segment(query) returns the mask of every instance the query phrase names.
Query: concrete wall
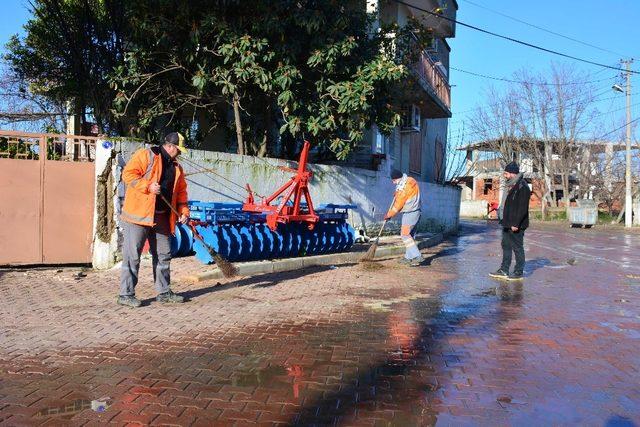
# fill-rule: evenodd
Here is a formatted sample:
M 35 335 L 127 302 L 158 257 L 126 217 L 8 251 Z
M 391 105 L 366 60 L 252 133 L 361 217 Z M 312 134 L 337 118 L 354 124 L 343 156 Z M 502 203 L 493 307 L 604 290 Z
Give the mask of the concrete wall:
M 227 153 L 190 150 L 181 163 L 187 175 L 188 191 L 190 200 L 229 202 L 243 202 L 246 196 L 245 184 L 249 183 L 254 191 L 261 195 L 270 195 L 291 177 L 292 173 L 280 170 L 280 166 L 296 167 L 297 163 L 274 159 L 264 159 Z M 353 212 L 350 221 L 355 227 L 364 226 L 369 234 L 378 229 L 393 198 L 394 187 L 389 178 L 389 166 L 383 163 L 380 171 L 376 171 L 331 165 L 309 165 L 314 174 L 310 190 L 315 205 L 326 203 L 355 204 L 360 207 Z M 443 186 L 420 182 L 423 212 L 419 229 L 423 231 L 456 231 L 459 223 L 460 191 L 459 187 Z M 114 142 L 112 149 L 118 152 L 114 165 L 115 183 L 119 183 L 122 166 L 142 144 L 127 142 Z M 113 254 L 98 256 L 102 268 L 106 268 L 105 260 L 113 260 Z M 101 245 L 103 252 L 107 246 L 112 252 L 116 237 Z M 111 149 L 101 149 L 98 158 L 111 156 Z M 400 227 L 396 220 L 387 230 L 394 232 Z M 124 189 L 121 182 L 118 192 L 120 198 L 124 196 Z M 195 173 L 203 169 L 212 169 L 215 173 Z M 197 163 L 197 167 L 190 165 L 187 160 Z M 119 212 L 119 205 L 114 211 Z
M 488 202 L 485 200 L 466 200 L 461 202 L 460 207 L 460 216 L 468 218 L 483 218 L 487 216 L 488 206 Z

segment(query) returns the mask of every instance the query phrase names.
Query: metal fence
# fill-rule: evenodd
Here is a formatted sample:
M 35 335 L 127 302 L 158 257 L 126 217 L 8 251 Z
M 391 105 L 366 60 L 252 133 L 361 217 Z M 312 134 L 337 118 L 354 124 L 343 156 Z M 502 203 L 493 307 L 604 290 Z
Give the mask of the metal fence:
M 0 265 L 31 264 L 85 263 L 91 261 L 91 246 L 93 234 L 93 220 L 95 193 L 95 145 L 98 138 L 72 135 L 24 133 L 0 130 L 0 221 L 3 225 L 0 229 Z
M 59 134 L 40 133 L 24 133 L 9 131 L 0 131 L 0 158 L 20 159 L 31 160 L 39 160 L 44 152 L 46 160 L 61 161 L 81 161 L 90 162 L 95 160 L 95 147 L 96 137 L 83 136 Z

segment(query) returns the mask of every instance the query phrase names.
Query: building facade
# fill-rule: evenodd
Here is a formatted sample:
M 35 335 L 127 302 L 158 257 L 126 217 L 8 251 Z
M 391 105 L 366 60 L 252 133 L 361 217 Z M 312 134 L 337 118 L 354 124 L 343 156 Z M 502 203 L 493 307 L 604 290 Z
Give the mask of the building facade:
M 447 145 L 448 120 L 451 116 L 451 90 L 449 82 L 449 60 L 451 48 L 446 40 L 455 36 L 455 23 L 421 11 L 427 10 L 448 18 L 455 19 L 458 7 L 456 0 L 408 0 L 403 4 L 393 1 L 367 0 L 368 13 L 376 14 L 381 23 L 396 23 L 401 26 L 405 25 L 413 18 L 418 19 L 433 35 L 431 46 L 421 52 L 417 61 L 411 68 L 411 72 L 419 83 L 417 102 L 405 106 L 401 127 L 396 128 L 389 136 L 382 135 L 375 127 L 369 130 L 363 142 L 348 161 L 353 166 L 377 170 L 383 162 L 387 168 L 396 168 L 421 181 L 433 183 L 443 183 L 445 178 Z
M 504 189 L 503 171 L 505 163 L 497 149 L 498 144 L 493 141 L 481 141 L 458 149 L 466 152 L 466 174 L 455 179 L 462 191 L 461 198 L 462 208 L 474 212 L 474 216 L 482 212 L 492 218 L 496 217 L 495 207 L 499 205 Z M 602 181 L 582 182 L 580 176 L 603 174 L 602 184 L 615 189 L 625 184 L 617 180 L 612 171 L 612 167 L 616 153 L 626 149 L 624 144 L 608 141 L 580 141 L 575 144 L 577 152 L 572 158 L 584 158 L 582 162 L 577 163 L 573 171 L 568 177 L 568 186 L 569 194 L 565 195 L 560 174 L 546 173 L 548 177 L 553 175 L 551 184 L 556 206 L 561 207 L 575 204 L 574 192 L 581 189 L 581 185 L 585 186 L 580 193 L 591 199 L 597 190 L 593 185 Z M 529 206 L 531 210 L 540 209 L 544 199 L 544 195 L 548 190 L 543 173 L 534 166 L 530 156 L 525 149 L 513 149 L 514 160 L 520 165 L 520 169 L 531 190 L 531 197 Z M 554 165 L 561 160 L 553 143 L 547 143 L 551 150 L 549 154 L 551 164 Z M 610 207 L 618 212 L 621 207 L 620 200 L 615 200 Z M 537 141 L 539 148 L 535 151 L 542 152 L 544 141 Z M 509 142 L 516 148 L 521 142 L 515 139 Z M 596 167 L 594 162 L 599 155 L 601 168 Z M 561 168 L 553 166 L 550 170 L 558 170 Z M 632 149 L 639 149 L 637 145 Z

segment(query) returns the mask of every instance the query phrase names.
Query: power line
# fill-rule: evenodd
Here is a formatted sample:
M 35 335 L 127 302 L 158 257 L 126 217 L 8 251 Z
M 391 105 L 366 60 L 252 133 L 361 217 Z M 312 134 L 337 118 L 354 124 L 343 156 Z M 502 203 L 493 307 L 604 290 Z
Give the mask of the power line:
M 577 61 L 605 68 L 612 69 L 618 71 L 625 72 L 628 70 L 621 68 L 608 65 L 570 55 L 520 40 L 507 36 L 502 35 L 479 27 L 462 22 L 416 6 L 410 4 L 401 0 L 392 0 L 392 1 L 423 12 L 436 17 L 474 30 L 480 32 L 525 46 L 538 50 Z M 640 71 L 630 70 L 631 73 L 636 74 L 640 74 Z
M 606 112 L 601 113 L 594 116 L 592 117 L 595 118 L 607 115 L 611 113 L 623 110 L 627 109 L 626 108 L 626 106 L 613 110 L 611 108 Z M 635 107 L 639 105 L 640 105 L 640 102 L 638 102 L 633 104 L 629 107 Z
M 458 112 L 457 111 L 452 119 L 453 120 L 457 119 L 457 116 L 464 115 L 482 108 L 484 107 L 474 107 L 469 109 Z M 599 70 L 589 74 L 590 77 L 595 77 L 595 76 L 604 72 L 608 70 L 603 68 Z M 618 98 L 616 97 L 612 97 L 599 100 L 596 98 L 601 95 L 599 93 L 594 100 L 595 101 L 601 101 Z M 608 89 L 601 93 L 603 94 L 610 91 Z M 615 79 L 617 77 L 613 76 L 615 77 L 611 77 L 611 79 Z M 603 81 L 609 80 L 608 77 L 607 79 L 603 79 Z M 449 67 L 452 68 L 454 67 Z
M 475 136 L 486 134 L 496 130 L 500 130 L 499 128 L 495 127 L 477 131 L 471 131 L 462 133 L 457 136 L 462 139 Z M 620 109 L 594 115 L 591 119 L 594 119 L 611 113 L 612 112 L 621 110 L 627 108 L 625 107 Z M 578 104 L 583 101 L 578 101 L 580 102 L 571 103 L 563 106 L 564 108 L 568 108 Z M 547 113 L 552 113 L 559 110 L 559 106 L 548 110 L 547 109 Z M 527 110 L 527 115 L 522 117 L 530 117 L 532 113 Z M 619 129 L 617 129 L 604 135 L 606 136 L 614 132 Z M 640 103 L 637 103 L 632 105 L 635 106 L 640 104 Z M 609 99 L 619 98 L 618 96 Z M 607 100 L 605 99 L 601 99 L 600 101 Z
M 606 137 L 624 128 L 628 125 L 638 121 L 640 120 L 640 117 L 637 118 L 614 129 L 610 131 L 595 138 L 594 137 L 594 141 L 602 140 Z M 461 148 L 463 147 L 459 147 L 457 148 Z
M 590 84 L 614 79 L 617 77 L 611 77 L 603 79 L 593 80 L 591 81 L 573 82 L 549 83 L 545 82 L 535 82 L 527 81 L 515 80 L 483 74 L 461 69 L 451 66 L 449 68 L 456 71 L 475 76 L 488 79 L 520 84 L 525 84 L 543 86 L 566 86 L 571 85 Z
M 598 98 L 601 96 L 611 91 L 612 89 L 608 88 L 595 95 L 594 96 L 593 102 L 599 102 L 614 99 L 619 99 L 619 96 L 614 96 L 607 98 Z M 456 116 L 470 113 L 472 112 L 481 110 L 487 107 L 494 107 L 499 104 L 490 104 L 487 106 L 480 106 L 476 107 L 456 113 L 452 119 L 456 119 Z M 580 102 L 569 104 L 564 107 L 569 107 L 575 105 Z M 548 111 L 554 111 L 557 109 L 551 109 Z
M 607 136 L 620 130 L 624 128 L 628 125 L 632 124 L 637 121 L 640 120 L 640 117 L 637 118 L 632 120 L 628 122 L 627 122 L 621 126 L 610 131 L 596 138 L 596 140 L 600 140 Z
M 573 38 L 559 33 L 534 24 L 525 21 L 520 19 L 503 13 L 487 7 L 476 3 L 470 0 L 462 0 L 462 1 L 470 4 L 493 13 L 523 24 L 537 29 L 562 38 L 587 46 L 601 51 L 606 52 L 622 57 L 626 57 L 629 56 L 604 48 Z

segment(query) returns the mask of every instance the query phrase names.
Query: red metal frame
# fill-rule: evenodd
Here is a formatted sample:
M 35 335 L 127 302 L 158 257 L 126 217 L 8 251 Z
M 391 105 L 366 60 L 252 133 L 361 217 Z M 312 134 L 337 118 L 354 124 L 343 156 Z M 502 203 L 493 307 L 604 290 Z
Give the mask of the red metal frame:
M 267 213 L 267 224 L 272 230 L 276 230 L 278 223 L 301 222 L 305 222 L 311 231 L 319 220 L 319 216 L 315 212 L 308 188 L 308 183 L 313 175 L 311 171 L 307 170 L 307 163 L 310 146 L 309 142 L 305 140 L 299 161 L 298 170 L 281 166 L 280 169 L 297 174 L 270 196 L 263 199 L 261 203 L 256 205 L 251 188 L 247 183 L 247 189 L 249 193 L 246 201 L 243 206 L 243 210 L 247 212 L 260 213 Z M 272 206 L 271 204 L 275 199 L 284 194 L 278 206 Z M 307 207 L 306 211 L 302 211 L 301 204 L 303 198 L 306 200 Z M 287 205 L 293 196 L 293 206 Z

